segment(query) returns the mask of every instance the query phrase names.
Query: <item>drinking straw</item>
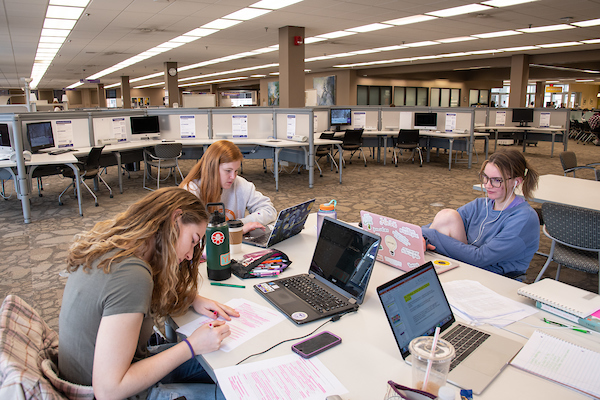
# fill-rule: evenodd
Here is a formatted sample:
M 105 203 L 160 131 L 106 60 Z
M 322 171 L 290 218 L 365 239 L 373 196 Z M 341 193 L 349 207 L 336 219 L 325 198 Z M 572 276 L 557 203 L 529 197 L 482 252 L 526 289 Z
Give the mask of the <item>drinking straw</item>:
M 435 330 L 430 357 L 428 361 L 428 363 L 425 375 L 423 382 L 422 390 L 426 391 L 426 389 L 428 382 L 429 377 L 432 366 L 432 360 L 435 355 L 435 351 L 437 346 L 438 338 L 439 340 L 440 327 L 438 326 Z

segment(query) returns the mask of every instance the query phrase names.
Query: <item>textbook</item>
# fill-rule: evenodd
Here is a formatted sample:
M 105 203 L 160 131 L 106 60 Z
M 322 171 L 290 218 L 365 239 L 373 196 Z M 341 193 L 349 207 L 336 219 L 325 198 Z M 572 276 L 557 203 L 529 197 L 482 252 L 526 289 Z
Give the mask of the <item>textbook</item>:
M 594 330 L 600 332 L 600 319 L 594 315 L 590 315 L 585 318 L 581 318 L 573 314 L 565 312 L 561 310 L 536 300 L 536 307 L 542 310 L 553 314 L 566 319 L 570 321 L 578 324 L 586 328 Z
M 546 278 L 532 284 L 523 286 L 517 290 L 518 294 L 525 296 L 563 311 L 577 316 L 583 319 L 588 317 L 600 309 L 600 295 L 572 286 L 550 278 Z

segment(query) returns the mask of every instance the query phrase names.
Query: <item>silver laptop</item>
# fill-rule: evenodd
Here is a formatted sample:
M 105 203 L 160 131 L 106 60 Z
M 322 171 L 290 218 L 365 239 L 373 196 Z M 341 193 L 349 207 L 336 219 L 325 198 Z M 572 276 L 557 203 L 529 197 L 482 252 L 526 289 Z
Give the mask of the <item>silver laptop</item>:
M 258 293 L 287 316 L 290 320 L 299 325 L 320 319 L 357 310 L 364 300 L 367 288 L 374 266 L 380 240 L 378 236 L 346 223 L 326 217 L 324 221 L 307 274 L 301 274 L 262 283 L 254 286 Z
M 301 232 L 314 203 L 316 199 L 312 199 L 280 211 L 273 228 L 268 227 L 264 232 L 262 229 L 255 229 L 246 234 L 243 239 L 243 243 L 265 248 L 271 247 L 275 244 L 280 242 Z
M 408 345 L 412 339 L 421 336 L 432 336 L 437 326 L 441 327 L 442 337 L 454 345 L 457 355 L 451 365 L 448 381 L 462 388 L 472 389 L 474 394 L 480 394 L 520 350 L 522 345 L 515 341 L 463 325 L 456 322 L 432 262 L 429 262 L 378 287 L 377 292 L 402 356 L 407 363 L 412 364 Z

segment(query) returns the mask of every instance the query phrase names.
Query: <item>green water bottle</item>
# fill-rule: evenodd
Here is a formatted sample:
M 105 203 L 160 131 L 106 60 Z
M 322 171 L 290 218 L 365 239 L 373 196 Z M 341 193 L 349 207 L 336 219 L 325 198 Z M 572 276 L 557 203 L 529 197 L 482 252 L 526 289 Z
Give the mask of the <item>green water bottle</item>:
M 230 256 L 229 235 L 229 231 L 225 216 L 225 207 L 223 203 L 208 203 L 206 207 L 210 210 L 213 207 L 217 207 L 210 215 L 209 221 L 206 232 L 207 273 L 209 279 L 219 281 L 227 279 L 231 276 Z M 218 207 L 222 210 L 221 213 Z

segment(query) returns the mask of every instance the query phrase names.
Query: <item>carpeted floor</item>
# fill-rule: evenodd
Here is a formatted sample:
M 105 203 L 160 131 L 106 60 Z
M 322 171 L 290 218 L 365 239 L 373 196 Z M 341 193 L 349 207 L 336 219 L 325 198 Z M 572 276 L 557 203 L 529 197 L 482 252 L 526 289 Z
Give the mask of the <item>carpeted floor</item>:
M 356 159 L 343 170 L 343 184 L 339 184 L 338 175 L 322 160 L 323 178 L 316 173 L 314 189 L 308 188 L 308 171 L 299 173 L 291 166 L 285 167 L 280 176 L 280 188 L 276 193 L 272 172 L 264 173 L 261 160 L 246 160 L 243 165 L 243 176 L 256 184 L 258 190 L 271 197 L 278 210 L 314 197 L 318 204 L 334 199 L 338 201 L 338 218 L 351 222 L 358 222 L 360 210 L 367 210 L 420 225 L 430 222 L 441 208 L 456 208 L 482 195 L 471 188 L 476 183 L 480 164 L 468 169 L 466 164 L 456 164 L 448 171 L 448 155 L 432 153 L 432 160 L 420 169 L 418 163 L 402 162 L 395 168 L 388 153 L 386 167 L 370 157 L 366 168 Z M 31 200 L 32 223 L 24 225 L 20 200 L 15 198 L 12 182 L 5 182 L 6 192 L 14 194 L 7 201 L 0 200 L 0 295 L 3 299 L 8 294 L 19 295 L 36 308 L 53 329 L 58 329 L 58 317 L 66 278 L 59 274 L 65 267 L 65 258 L 70 242 L 76 233 L 89 229 L 98 221 L 111 217 L 148 193 L 142 186 L 142 172 L 132 172 L 130 178 L 124 177 L 124 194 L 119 194 L 116 167 L 110 167 L 106 180 L 113 189 L 115 198 L 110 198 L 105 188 L 98 190 L 100 207 L 95 207 L 91 196 L 84 190 L 83 197 L 84 217 L 79 217 L 76 198 L 72 194 L 64 199 L 64 206 L 58 206 L 57 197 L 70 181 L 57 176 L 44 178 L 43 197 L 33 196 Z M 563 174 L 558 155 L 563 147 L 557 144 L 554 157 L 550 159 L 550 143 L 540 143 L 536 146 L 528 146 L 526 156 L 540 174 Z M 561 280 L 594 292 L 598 291 L 598 276 L 565 269 L 561 273 Z M 579 144 L 569 140 L 569 150 L 575 151 L 580 164 L 600 161 L 600 147 Z M 535 255 L 527 274 L 527 282 L 532 282 L 544 263 L 546 258 Z M 185 175 L 196 161 L 183 159 L 181 166 Z M 540 251 L 548 253 L 549 240 L 542 235 Z M 579 178 L 594 179 L 592 171 L 581 171 Z M 479 161 L 483 159 L 483 143 L 477 143 Z M 556 267 L 554 263 L 546 274 L 553 277 Z M 365 149 L 367 157 L 371 151 Z

